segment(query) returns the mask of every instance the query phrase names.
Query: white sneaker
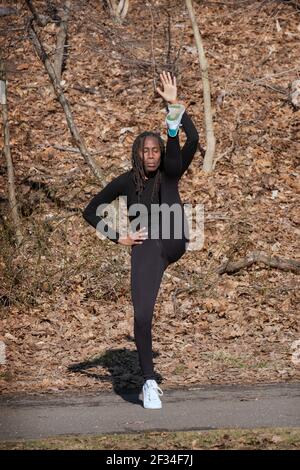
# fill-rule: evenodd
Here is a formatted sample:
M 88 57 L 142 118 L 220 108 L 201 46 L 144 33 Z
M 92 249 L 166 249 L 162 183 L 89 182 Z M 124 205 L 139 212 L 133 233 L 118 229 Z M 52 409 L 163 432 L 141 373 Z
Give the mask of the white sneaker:
M 168 104 L 168 108 L 169 112 L 166 117 L 165 121 L 167 125 L 168 131 L 169 136 L 174 137 L 177 135 L 179 127 L 181 124 L 182 115 L 184 114 L 185 110 L 185 106 L 181 104 Z
M 143 404 L 144 408 L 151 409 L 158 409 L 162 408 L 162 404 L 159 395 L 161 396 L 163 395 L 163 391 L 158 386 L 156 381 L 151 379 L 148 379 L 143 386 Z

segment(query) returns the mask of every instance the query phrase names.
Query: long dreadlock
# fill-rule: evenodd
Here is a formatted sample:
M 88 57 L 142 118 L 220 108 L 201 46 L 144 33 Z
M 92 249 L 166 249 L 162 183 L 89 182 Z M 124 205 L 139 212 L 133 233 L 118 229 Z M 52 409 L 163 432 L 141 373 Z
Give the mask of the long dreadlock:
M 136 191 L 138 196 L 138 202 L 140 202 L 140 198 L 146 182 L 143 162 L 139 155 L 139 150 L 142 150 L 142 156 L 144 153 L 144 142 L 147 137 L 155 137 L 158 141 L 161 153 L 161 158 L 160 165 L 155 176 L 155 180 L 151 197 L 151 202 L 153 202 L 155 196 L 159 191 L 161 183 L 161 171 L 163 167 L 163 164 L 165 152 L 165 144 L 162 138 L 159 133 L 151 131 L 145 131 L 137 136 L 132 146 L 132 166 L 134 182 L 136 187 Z

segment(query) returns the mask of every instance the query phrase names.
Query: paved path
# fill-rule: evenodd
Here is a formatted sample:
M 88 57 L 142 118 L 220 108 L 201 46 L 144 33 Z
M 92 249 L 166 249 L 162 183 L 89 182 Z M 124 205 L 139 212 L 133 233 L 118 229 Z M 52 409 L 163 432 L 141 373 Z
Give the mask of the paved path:
M 0 440 L 12 440 L 20 438 L 40 438 L 51 436 L 78 434 L 94 435 L 106 433 L 120 433 L 156 430 L 205 430 L 223 428 L 288 427 L 300 427 L 300 383 L 247 386 L 202 386 L 179 390 L 164 390 L 162 410 L 145 410 L 137 394 L 100 393 L 96 394 L 63 394 L 0 398 Z

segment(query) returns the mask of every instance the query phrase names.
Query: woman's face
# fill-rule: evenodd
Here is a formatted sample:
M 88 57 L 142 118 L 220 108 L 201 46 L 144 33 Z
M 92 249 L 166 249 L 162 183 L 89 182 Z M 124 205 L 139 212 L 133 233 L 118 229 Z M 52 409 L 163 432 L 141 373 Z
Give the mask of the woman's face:
M 160 163 L 161 153 L 159 144 L 158 140 L 154 137 L 149 136 L 145 138 L 144 145 L 144 154 L 142 153 L 142 149 L 139 150 L 139 155 L 141 159 L 142 159 L 144 164 L 144 168 L 146 172 L 150 172 L 154 171 L 159 167 Z

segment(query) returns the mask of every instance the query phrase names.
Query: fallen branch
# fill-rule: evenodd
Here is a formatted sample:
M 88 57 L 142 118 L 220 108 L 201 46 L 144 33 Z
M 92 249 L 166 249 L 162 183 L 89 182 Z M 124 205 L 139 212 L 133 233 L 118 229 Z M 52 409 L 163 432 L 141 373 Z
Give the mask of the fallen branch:
M 63 183 L 64 186 L 75 178 L 77 178 L 77 176 L 80 171 L 79 167 L 75 167 L 67 171 L 64 171 L 63 174 L 58 174 L 48 173 L 49 170 L 44 168 L 40 165 L 35 165 L 37 166 L 31 166 L 30 169 L 30 173 L 34 172 L 35 175 L 39 175 L 44 179 L 53 181 L 58 180 Z M 28 177 L 24 178 L 22 182 L 27 181 Z
M 47 148 L 52 147 L 58 150 L 63 151 L 77 153 L 81 153 L 79 149 L 78 148 L 61 146 L 62 145 L 56 144 L 37 144 L 36 147 L 41 148 Z M 101 150 L 90 151 L 91 156 L 96 155 L 103 154 L 106 152 L 112 151 L 111 150 L 114 144 L 109 144 L 101 149 Z
M 74 84 L 72 88 L 76 90 L 80 91 L 84 93 L 96 94 L 101 95 L 101 93 L 99 91 L 92 87 L 86 87 L 79 85 Z
M 269 256 L 262 252 L 255 251 L 240 260 L 236 262 L 227 262 L 220 266 L 217 270 L 218 274 L 225 274 L 223 273 L 231 274 L 235 273 L 244 268 L 247 268 L 251 266 L 255 263 L 262 263 L 272 268 L 276 268 L 285 271 L 291 271 L 297 274 L 300 273 L 300 262 L 292 259 L 288 259 L 280 258 L 276 256 Z

